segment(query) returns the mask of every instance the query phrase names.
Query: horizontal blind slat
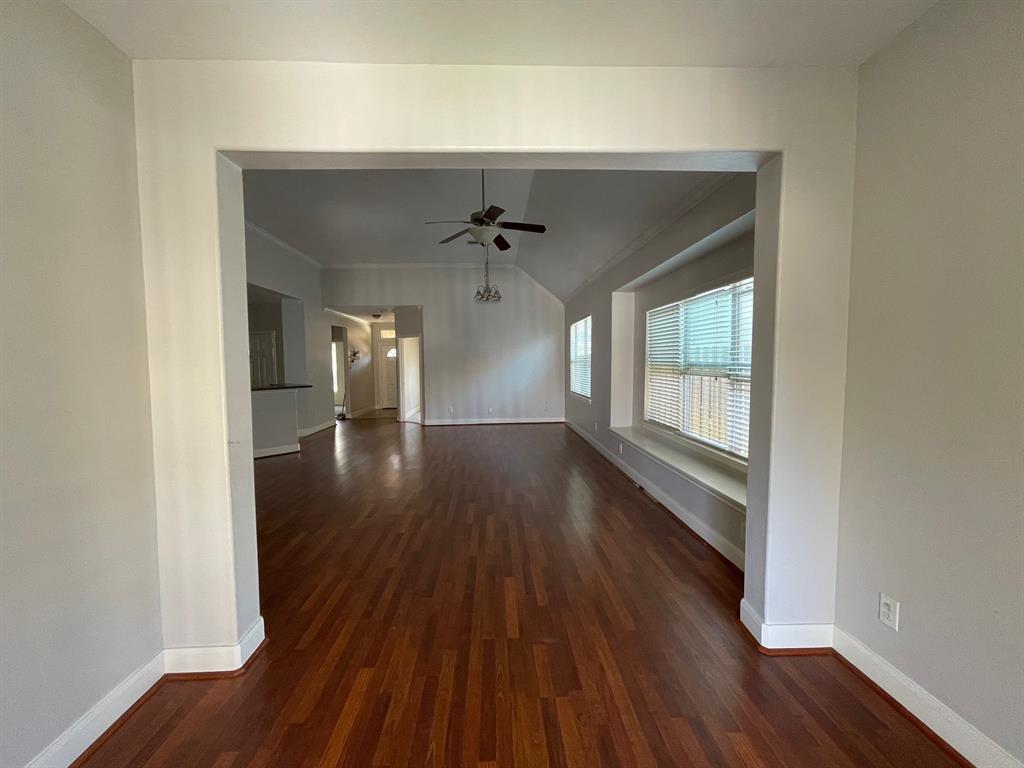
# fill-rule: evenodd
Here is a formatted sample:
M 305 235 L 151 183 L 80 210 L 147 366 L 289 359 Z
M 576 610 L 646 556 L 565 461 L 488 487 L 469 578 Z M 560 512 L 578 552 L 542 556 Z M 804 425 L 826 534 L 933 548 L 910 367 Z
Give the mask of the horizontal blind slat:
M 749 279 L 709 291 L 689 299 L 647 311 L 645 418 L 727 451 L 746 457 L 748 440 L 753 296 L 753 279 Z

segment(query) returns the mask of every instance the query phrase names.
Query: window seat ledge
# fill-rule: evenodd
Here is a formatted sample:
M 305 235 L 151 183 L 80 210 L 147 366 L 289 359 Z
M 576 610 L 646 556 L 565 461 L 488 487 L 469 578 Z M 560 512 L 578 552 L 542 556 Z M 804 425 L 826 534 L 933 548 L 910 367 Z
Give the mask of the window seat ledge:
M 704 458 L 646 430 L 635 427 L 610 427 L 609 431 L 624 442 L 644 454 L 745 514 L 746 508 L 746 478 L 744 474 L 725 466 L 711 458 Z

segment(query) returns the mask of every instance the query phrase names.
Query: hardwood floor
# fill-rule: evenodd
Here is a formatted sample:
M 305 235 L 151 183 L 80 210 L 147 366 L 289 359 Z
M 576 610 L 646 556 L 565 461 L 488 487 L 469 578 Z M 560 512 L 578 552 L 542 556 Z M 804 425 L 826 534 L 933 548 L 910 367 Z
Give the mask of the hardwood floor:
M 955 762 L 835 657 L 769 657 L 759 654 L 736 619 L 743 577 L 561 424 L 426 428 L 377 420 L 356 420 L 304 440 L 302 454 L 258 460 L 256 478 L 262 604 L 269 642 L 245 674 L 234 679 L 164 683 L 85 763 L 91 768 L 133 766 L 275 766 L 433 766 L 591 768 L 622 766 L 802 766 L 806 768 L 952 766 Z

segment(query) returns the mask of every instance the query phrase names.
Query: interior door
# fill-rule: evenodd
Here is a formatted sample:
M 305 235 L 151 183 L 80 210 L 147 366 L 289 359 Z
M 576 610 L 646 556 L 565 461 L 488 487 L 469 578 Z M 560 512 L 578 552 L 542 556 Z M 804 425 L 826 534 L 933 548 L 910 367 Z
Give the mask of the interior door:
M 250 333 L 249 347 L 250 361 L 251 387 L 256 388 L 272 386 L 278 384 L 277 377 L 276 331 L 259 331 Z
M 398 389 L 397 350 L 396 339 L 391 339 L 382 339 L 379 346 L 380 364 L 381 408 L 398 408 Z

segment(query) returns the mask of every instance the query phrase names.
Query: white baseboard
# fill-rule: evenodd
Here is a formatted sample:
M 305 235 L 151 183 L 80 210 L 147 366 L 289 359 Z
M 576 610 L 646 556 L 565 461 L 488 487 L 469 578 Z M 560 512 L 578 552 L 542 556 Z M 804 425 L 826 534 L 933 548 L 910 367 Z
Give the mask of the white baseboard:
M 767 649 L 820 648 L 832 648 L 834 624 L 765 624 L 761 615 L 743 598 L 740 605 L 740 620 L 761 646 Z
M 80 717 L 49 745 L 27 764 L 26 768 L 62 768 L 69 765 L 77 758 L 162 677 L 164 671 L 162 651 L 130 674 Z
M 534 417 L 514 418 L 498 417 L 496 418 L 441 419 L 427 419 L 422 423 L 426 426 L 473 425 L 498 424 L 555 423 L 563 423 L 564 417 Z
M 1024 768 L 1024 764 L 984 734 L 936 697 L 861 642 L 836 626 L 834 630 L 834 649 L 918 718 L 941 738 L 978 768 Z
M 742 550 L 684 507 L 604 446 L 591 434 L 569 421 L 565 421 L 566 425 L 586 441 L 635 483 L 640 486 L 653 498 L 668 509 L 710 545 L 740 569 L 744 569 L 744 554 Z
M 235 645 L 168 648 L 164 650 L 164 672 L 169 673 L 218 672 L 234 671 L 241 668 L 263 640 L 265 636 L 263 618 L 259 617 Z
M 310 427 L 299 429 L 297 433 L 299 438 L 305 437 L 324 430 L 335 427 L 337 423 L 336 419 L 332 419 L 332 420 Z
M 148 662 L 124 679 L 27 764 L 26 768 L 65 768 L 72 763 L 167 673 L 182 672 L 209 672 L 234 671 L 244 665 L 263 641 L 265 636 L 263 618 L 259 617 L 236 645 L 201 648 L 178 648 L 164 649 Z
M 370 406 L 371 407 L 365 407 L 346 415 L 346 418 L 350 419 L 358 417 L 376 410 L 374 407 Z
M 300 445 L 296 443 L 287 445 L 277 446 L 266 448 L 254 449 L 253 456 L 255 459 L 285 454 L 301 452 Z
M 167 673 L 182 672 L 207 672 L 234 671 L 243 665 L 264 640 L 264 621 L 260 616 L 236 645 L 201 648 L 180 648 L 164 649 L 119 683 L 27 764 L 26 768 L 65 768 L 72 763 Z

